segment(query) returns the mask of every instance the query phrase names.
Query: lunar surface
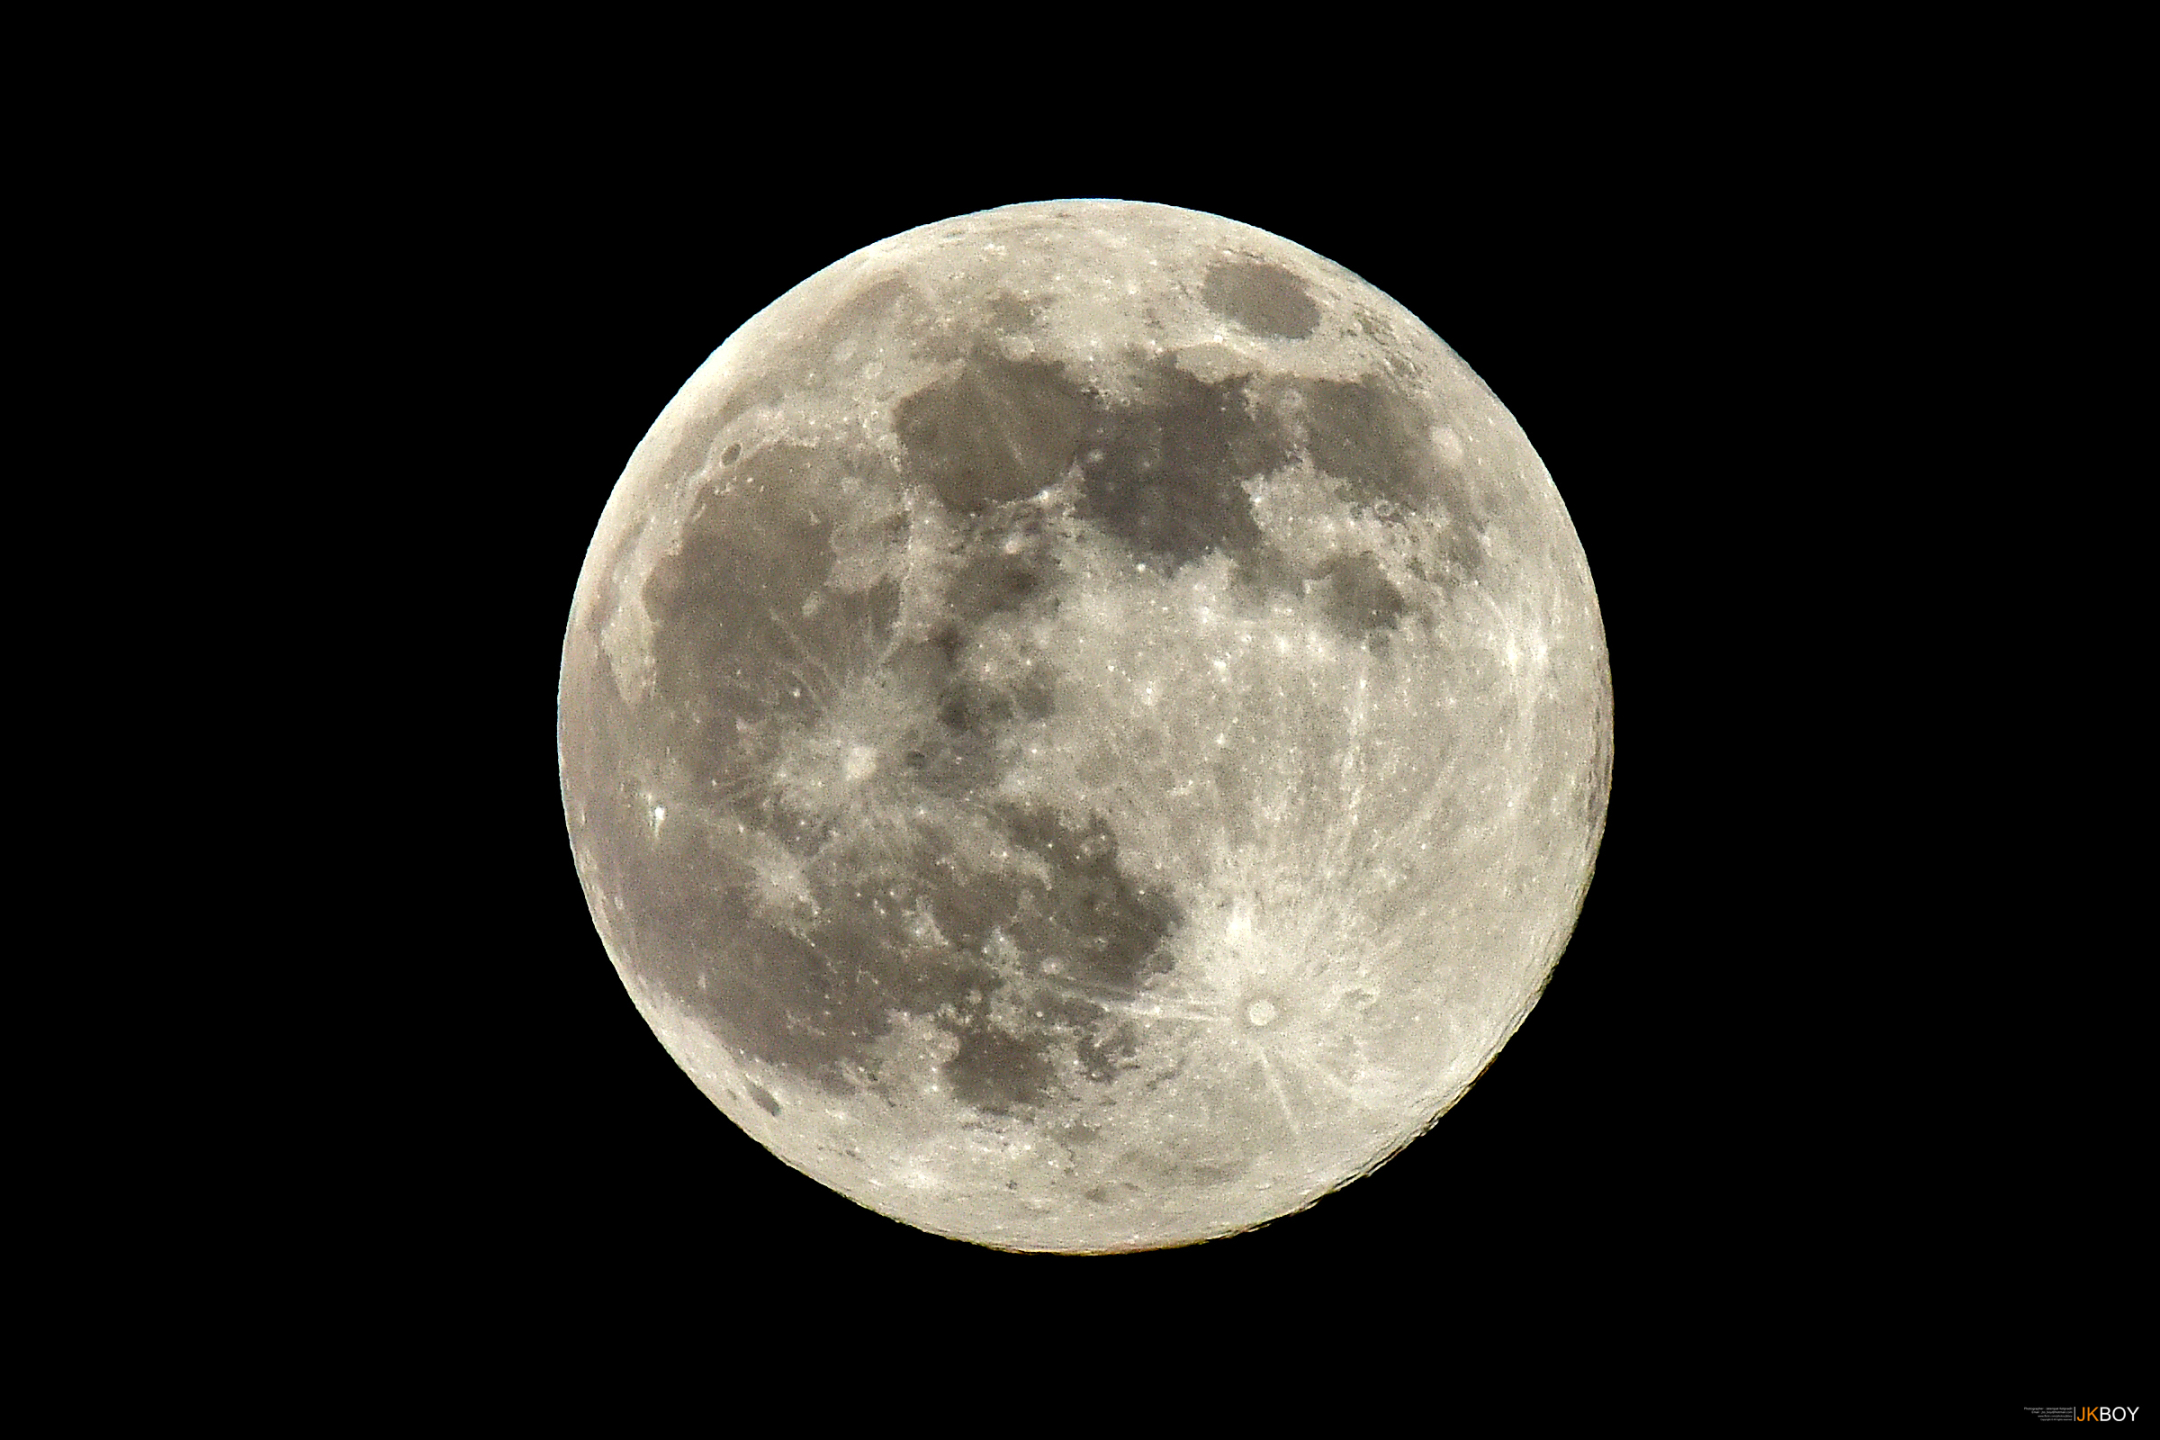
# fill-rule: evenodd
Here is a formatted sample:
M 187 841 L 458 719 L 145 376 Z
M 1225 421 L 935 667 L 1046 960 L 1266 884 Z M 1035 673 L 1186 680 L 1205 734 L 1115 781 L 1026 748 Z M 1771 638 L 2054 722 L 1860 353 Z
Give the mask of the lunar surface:
M 717 1107 L 784 1161 L 877 1212 L 936 1233 L 1012 1250 L 1117 1251 L 1190 1243 L 1281 1218 L 1370 1171 L 1434 1123 L 1490 1062 L 1536 1001 L 1579 913 L 1603 828 L 1613 749 L 1609 668 L 1589 567 L 1554 484 L 1511 414 L 1421 321 L 1355 275 L 1281 238 L 1213 216 L 1150 205 L 1084 201 L 1010 207 L 916 229 L 841 259 L 752 318 L 694 374 L 636 451 L 601 517 L 573 599 L 558 697 L 562 790 L 575 863 L 608 956 L 662 1043 Z

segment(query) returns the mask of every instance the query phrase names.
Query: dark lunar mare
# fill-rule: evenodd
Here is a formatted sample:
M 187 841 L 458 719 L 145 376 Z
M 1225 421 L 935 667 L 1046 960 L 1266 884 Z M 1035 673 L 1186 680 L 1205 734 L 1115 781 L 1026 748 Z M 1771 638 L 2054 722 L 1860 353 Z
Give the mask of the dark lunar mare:
M 1134 397 L 1112 403 L 1046 360 L 1012 360 L 987 346 L 977 346 L 955 373 L 901 400 L 894 413 L 910 479 L 926 480 L 955 511 L 974 515 L 1052 486 L 1076 460 L 1084 477 L 1076 513 L 1126 544 L 1144 560 L 1170 570 L 1211 553 L 1225 555 L 1255 592 L 1305 594 L 1313 582 L 1333 579 L 1348 598 L 1325 608 L 1350 637 L 1393 627 L 1410 606 L 1370 559 L 1337 561 L 1317 573 L 1302 573 L 1267 543 L 1256 520 L 1247 484 L 1294 461 L 1301 451 L 1336 482 L 1336 497 L 1356 509 L 1406 522 L 1421 515 L 1445 520 L 1431 578 L 1459 584 L 1481 571 L 1484 553 L 1476 541 L 1491 516 L 1472 485 L 1435 452 L 1425 409 L 1392 377 L 1376 373 L 1354 381 L 1239 377 L 1204 383 L 1168 356 L 1127 356 Z
M 1317 328 L 1321 313 L 1301 281 L 1287 271 L 1254 258 L 1224 259 L 1210 266 L 1202 286 L 1201 299 L 1208 308 L 1250 332 L 1278 339 L 1305 339 Z

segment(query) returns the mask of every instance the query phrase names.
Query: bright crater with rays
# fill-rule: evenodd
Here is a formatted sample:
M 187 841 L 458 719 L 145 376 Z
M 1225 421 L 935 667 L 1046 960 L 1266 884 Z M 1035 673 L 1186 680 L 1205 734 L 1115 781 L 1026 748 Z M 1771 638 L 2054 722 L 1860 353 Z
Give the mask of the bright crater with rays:
M 606 950 L 660 1040 L 722 1111 L 788 1163 L 877 1211 L 939 1233 L 1020 1250 L 1129 1250 L 1225 1235 L 1299 1209 L 1387 1159 L 1458 1098 L 1529 1011 L 1566 942 L 1592 871 L 1611 773 L 1611 688 L 1590 572 L 1558 494 L 1517 424 L 1461 362 L 1411 315 L 1350 273 L 1265 232 L 1162 206 L 1075 202 L 995 210 L 910 232 L 835 263 L 746 324 L 686 385 L 629 463 L 594 536 L 566 635 L 559 722 L 565 808 L 579 873 Z

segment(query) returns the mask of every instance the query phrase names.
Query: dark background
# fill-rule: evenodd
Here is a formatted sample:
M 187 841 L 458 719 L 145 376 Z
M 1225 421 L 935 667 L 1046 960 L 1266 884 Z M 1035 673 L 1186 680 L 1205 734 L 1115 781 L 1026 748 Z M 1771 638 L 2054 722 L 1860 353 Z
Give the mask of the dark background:
M 641 214 L 603 168 L 496 178 L 489 252 L 466 255 L 475 370 L 509 366 L 501 426 L 482 440 L 482 464 L 498 465 L 500 575 L 472 664 L 485 678 L 482 747 L 508 787 L 491 825 L 488 887 L 469 934 L 499 1019 L 457 1039 L 483 1115 L 455 1163 L 480 1227 L 545 1234 L 547 1263 L 664 1271 L 742 1262 L 963 1274 L 990 1283 L 1174 1283 L 1245 1276 L 1392 1273 L 1412 1285 L 1485 1286 L 1558 1268 L 1591 1293 L 1672 1271 L 1666 1248 L 1695 1215 L 1723 1229 L 1732 1197 L 1716 1153 L 1730 1145 L 1731 1096 L 1706 1080 L 1720 1050 L 1716 972 L 1742 961 L 1721 931 L 1731 898 L 1688 894 L 1689 859 L 1732 839 L 1691 829 L 1692 805 L 1661 772 L 1717 724 L 1668 694 L 1667 658 L 1727 632 L 1730 618 L 1675 607 L 1677 585 L 1661 573 L 1681 535 L 1658 528 L 1705 458 L 1674 438 L 1718 349 L 1692 333 L 1705 317 L 1670 305 L 1670 272 L 1643 273 L 1644 245 L 1595 198 L 1527 193 L 1473 223 L 1463 194 L 1387 200 L 1326 184 L 1128 181 L 1086 169 L 1029 183 L 908 187 L 864 195 L 721 193 L 702 209 Z M 561 630 L 592 527 L 631 450 L 684 379 L 739 323 L 822 266 L 898 230 L 997 204 L 1100 193 L 1211 210 L 1283 235 L 1359 273 L 1428 321 L 1514 411 L 1556 478 L 1593 565 L 1608 627 L 1617 692 L 1616 780 L 1607 837 L 1581 924 L 1546 996 L 1483 1080 L 1430 1134 L 1371 1178 L 1257 1234 L 1177 1252 L 1090 1261 L 1018 1259 L 923 1235 L 857 1207 L 791 1171 L 737 1131 L 683 1077 L 632 1009 L 587 918 L 560 816 L 551 727 Z
M 627 1305 L 704 1291 L 808 1314 L 850 1310 L 864 1293 L 1043 1317 L 1097 1339 L 1168 1312 L 1336 1332 L 1401 1302 L 1442 1349 L 1463 1317 L 1483 1334 L 1775 1368 L 1795 1343 L 1854 1368 L 1983 1313 L 2009 1343 L 2089 1376 L 2116 1332 L 2062 1312 L 2063 1286 L 2117 1268 L 2131 1241 L 2131 1196 L 2055 1179 L 2055 1160 L 2118 1145 L 2137 1105 L 2122 1048 L 2082 1048 L 2060 1033 L 2078 998 L 2049 978 L 2028 979 L 2009 1029 L 1961 1033 L 1972 990 L 1996 986 L 2023 941 L 1971 921 L 1981 901 L 1942 873 L 1956 821 L 1915 777 L 1965 763 L 1951 740 L 1907 715 L 1940 680 L 1918 640 L 1944 613 L 1892 584 L 1883 528 L 1909 473 L 1887 444 L 1918 348 L 1894 283 L 1864 315 L 1844 288 L 1856 269 L 1919 273 L 1829 165 L 1693 125 L 1512 152 L 1507 160 L 1205 156 L 1149 165 L 1082 159 L 1012 170 L 978 159 L 900 172 L 867 160 L 653 169 L 569 138 L 546 156 L 491 157 L 425 189 L 383 246 L 416 282 L 410 405 L 446 474 L 440 555 L 420 555 L 416 583 L 442 593 L 426 672 L 450 689 L 407 734 L 463 801 L 425 824 L 427 965 L 442 977 L 396 1024 L 407 1067 L 369 1118 L 384 1143 L 381 1212 L 442 1284 L 500 1310 L 604 1291 Z M 915 1232 L 825 1191 L 742 1136 L 679 1072 L 633 1010 L 586 915 L 561 818 L 551 724 L 561 633 L 591 530 L 632 449 L 681 383 L 743 320 L 824 265 L 899 230 L 999 204 L 1083 195 L 1145 200 L 1216 212 L 1279 234 L 1359 273 L 1429 323 L 1514 412 L 1556 480 L 1590 561 L 1604 614 L 1616 690 L 1616 764 L 1608 830 L 1581 922 L 1545 996 L 1484 1078 L 1430 1133 L 1370 1178 L 1260 1232 L 1176 1251 L 1091 1259 L 1009 1256 Z

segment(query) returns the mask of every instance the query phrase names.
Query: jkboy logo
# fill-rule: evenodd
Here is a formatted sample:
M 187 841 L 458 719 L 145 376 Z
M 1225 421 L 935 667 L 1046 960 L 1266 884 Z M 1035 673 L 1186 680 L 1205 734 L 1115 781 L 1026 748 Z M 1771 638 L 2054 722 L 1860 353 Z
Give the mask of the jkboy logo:
M 2048 1421 L 2099 1421 L 2130 1422 L 2136 1420 L 2139 1407 L 2052 1407 L 2024 1407 L 2037 1419 Z

